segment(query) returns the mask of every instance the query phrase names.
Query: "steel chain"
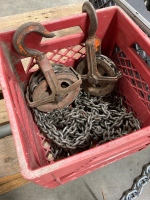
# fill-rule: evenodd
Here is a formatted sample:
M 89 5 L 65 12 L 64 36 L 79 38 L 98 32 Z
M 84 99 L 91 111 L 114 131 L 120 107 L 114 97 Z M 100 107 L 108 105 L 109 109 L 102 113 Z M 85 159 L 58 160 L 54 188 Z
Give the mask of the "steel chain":
M 123 105 L 123 99 L 114 94 L 110 95 L 106 97 L 94 97 L 84 91 L 80 91 L 79 95 L 71 105 L 65 108 L 46 113 L 40 111 L 35 108 L 32 108 L 34 118 L 36 122 L 42 133 L 46 134 L 46 136 L 50 139 L 51 151 L 54 159 L 69 156 L 89 148 L 95 145 L 101 144 L 140 129 L 140 122 L 134 117 L 132 112 L 127 112 L 125 107 Z M 120 200 L 133 200 L 138 197 L 141 193 L 143 189 L 144 185 L 146 185 L 150 179 L 150 164 L 147 164 L 143 169 L 141 176 L 136 178 L 133 185 L 131 189 L 123 193 L 123 195 Z M 36 87 L 44 78 L 41 72 L 36 72 L 34 76 L 31 78 L 29 86 L 30 99 Z M 55 67 L 55 73 L 59 73 L 59 68 Z
M 42 133 L 46 134 L 47 138 L 49 138 L 51 142 L 51 152 L 54 158 L 54 159 L 58 158 L 62 156 L 69 156 L 73 154 L 84 150 L 96 145 L 104 143 L 140 129 L 140 122 L 135 118 L 131 112 L 127 112 L 125 107 L 123 105 L 123 99 L 114 94 L 106 97 L 95 97 L 83 91 L 80 91 L 79 95 L 71 105 L 65 108 L 55 110 L 51 112 L 46 113 L 40 111 L 35 108 L 32 108 L 34 118 L 38 126 Z M 39 70 L 31 77 L 28 89 L 31 102 L 32 100 L 32 95 L 37 85 L 45 78 Z M 61 73 L 60 67 L 56 65 L 54 68 L 55 73 Z
M 133 200 L 137 198 L 142 192 L 143 191 L 143 187 L 150 181 L 150 163 L 146 164 L 148 165 L 143 166 L 142 172 L 140 176 L 139 176 L 135 179 L 133 184 L 131 188 L 131 189 L 128 190 L 123 193 L 123 195 L 120 200 Z
M 112 140 L 136 130 L 140 129 L 140 125 L 139 121 L 135 118 L 131 112 L 127 113 L 125 108 L 123 107 L 123 103 L 122 99 L 118 98 L 117 96 L 113 99 L 113 103 L 110 102 L 112 98 L 107 97 L 107 101 L 103 98 L 93 97 L 83 91 L 81 91 L 79 95 L 71 106 L 62 109 L 51 111 L 53 112 L 47 113 L 41 112 L 36 109 L 33 109 L 35 120 L 41 131 L 47 134 L 47 137 L 57 145 L 57 148 L 62 148 L 66 150 L 73 150 L 87 148 L 94 145 L 94 143 L 98 141 L 99 144 Z

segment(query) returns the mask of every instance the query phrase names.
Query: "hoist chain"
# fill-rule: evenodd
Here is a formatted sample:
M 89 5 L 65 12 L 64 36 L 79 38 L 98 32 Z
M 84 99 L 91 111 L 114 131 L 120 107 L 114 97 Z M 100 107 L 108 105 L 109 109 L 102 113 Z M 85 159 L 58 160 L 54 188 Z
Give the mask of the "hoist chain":
M 42 112 L 35 108 L 32 108 L 34 118 L 41 132 L 45 133 L 52 143 L 51 148 L 52 154 L 54 158 L 61 156 L 61 154 L 65 155 L 71 155 L 78 152 L 91 147 L 97 144 L 101 144 L 140 129 L 140 122 L 135 118 L 131 112 L 127 112 L 125 107 L 123 105 L 123 99 L 114 94 L 110 95 L 106 97 L 94 97 L 82 90 L 72 104 L 65 108 L 60 109 L 56 109 L 50 112 Z M 29 96 L 32 101 L 32 95 L 37 86 L 44 78 L 42 72 L 38 71 L 32 77 L 28 89 Z M 56 74 L 59 73 L 59 68 L 54 69 Z
M 142 192 L 143 191 L 143 187 L 150 181 L 150 163 L 146 164 L 148 165 L 143 166 L 143 169 L 141 175 L 135 179 L 133 184 L 131 188 L 131 189 L 128 190 L 123 193 L 123 195 L 120 200 L 133 200 L 137 198 Z

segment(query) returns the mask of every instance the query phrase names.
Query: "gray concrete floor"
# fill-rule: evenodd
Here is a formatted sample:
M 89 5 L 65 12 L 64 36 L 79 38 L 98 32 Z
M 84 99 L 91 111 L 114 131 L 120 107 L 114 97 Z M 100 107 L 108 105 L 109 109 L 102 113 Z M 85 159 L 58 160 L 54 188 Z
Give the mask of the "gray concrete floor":
M 123 192 L 131 187 L 133 182 L 133 179 L 139 175 L 140 175 L 143 164 L 149 163 L 150 157 L 150 146 L 145 149 L 116 162 L 108 165 L 89 174 L 79 178 L 73 181 L 61 186 L 54 189 L 47 189 L 37 185 L 33 183 L 28 184 L 19 188 L 6 193 L 0 196 L 0 200 L 119 200 Z M 150 200 L 150 183 L 144 187 L 144 191 L 140 197 L 138 197 L 138 200 Z M 92 191 L 93 195 L 89 192 Z
M 73 181 L 61 186 L 54 189 L 46 189 L 33 183 L 28 184 L 19 188 L 6 193 L 0 196 L 0 200 L 62 200 L 114 200 L 118 200 L 121 196 L 123 191 L 128 189 L 132 186 L 133 180 L 136 177 L 141 173 L 142 166 L 150 161 L 150 147 L 149 147 L 128 157 L 95 171 L 89 174 L 79 178 Z M 80 0 L 68 0 L 64 1 L 58 0 L 57 1 L 51 0 L 41 0 L 43 1 L 35 0 L 0 0 L 0 17 L 41 9 L 75 3 L 84 2 Z M 137 200 L 150 200 L 150 184 L 144 187 L 144 190 L 142 194 Z M 139 11 L 139 4 L 144 2 L 141 0 L 135 0 L 131 2 L 133 7 L 134 6 L 133 2 L 138 2 L 137 10 Z M 92 194 L 90 191 L 91 188 Z

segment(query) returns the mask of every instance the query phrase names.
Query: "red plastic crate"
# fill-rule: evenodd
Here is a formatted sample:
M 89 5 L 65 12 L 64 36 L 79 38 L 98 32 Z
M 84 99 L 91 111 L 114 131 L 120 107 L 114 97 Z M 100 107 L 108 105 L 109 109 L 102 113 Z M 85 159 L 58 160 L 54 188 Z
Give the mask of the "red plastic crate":
M 102 53 L 114 60 L 119 69 L 122 71 L 123 76 L 119 81 L 119 92 L 124 98 L 124 102 L 127 107 L 134 112 L 139 119 L 142 125 L 142 129 L 128 135 L 93 148 L 67 158 L 56 161 L 49 162 L 48 156 L 50 148 L 45 137 L 40 134 L 31 114 L 30 110 L 27 106 L 24 94 L 25 89 L 33 70 L 24 71 L 21 61 L 22 57 L 14 51 L 12 43 L 12 38 L 15 30 L 0 33 L 0 73 L 1 83 L 5 100 L 7 105 L 9 116 L 22 174 L 25 178 L 45 187 L 53 188 L 61 184 L 65 183 L 115 161 L 120 159 L 146 147 L 150 142 L 150 68 L 140 55 L 134 50 L 133 46 L 138 45 L 144 50 L 147 56 L 150 55 L 150 40 L 146 34 L 118 7 L 112 7 L 96 11 L 98 16 L 99 23 L 97 32 L 97 36 L 102 39 Z M 84 31 L 59 38 L 53 38 L 47 41 L 41 41 L 41 36 L 35 34 L 33 44 L 33 34 L 27 38 L 27 44 L 31 46 L 45 52 L 49 52 L 49 59 L 52 61 L 62 63 L 68 66 L 75 66 L 77 59 L 85 55 L 84 45 L 89 24 L 88 18 L 85 13 L 45 23 L 42 24 L 51 32 L 75 26 L 78 26 Z M 31 61 L 28 65 L 35 65 Z

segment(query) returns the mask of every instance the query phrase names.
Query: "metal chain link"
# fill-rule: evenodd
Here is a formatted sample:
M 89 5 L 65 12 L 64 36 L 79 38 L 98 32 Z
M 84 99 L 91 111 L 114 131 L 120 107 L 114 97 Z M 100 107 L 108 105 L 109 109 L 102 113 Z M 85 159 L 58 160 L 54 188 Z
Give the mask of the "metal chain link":
M 135 118 L 131 112 L 127 112 L 123 104 L 123 100 L 114 95 L 103 98 L 98 97 L 94 97 L 81 90 L 78 96 L 72 105 L 62 109 L 57 110 L 47 113 L 41 112 L 34 108 L 33 111 L 34 117 L 37 124 L 42 132 L 46 133 L 47 136 L 59 150 L 61 148 L 68 152 L 74 153 L 90 147 L 97 143 L 101 144 L 140 129 L 140 125 L 139 121 Z
M 131 189 L 128 190 L 123 193 L 123 195 L 120 200 L 133 200 L 137 198 L 142 192 L 143 191 L 143 187 L 150 181 L 150 163 L 146 164 L 148 165 L 143 166 L 142 172 L 141 175 L 136 178 L 131 188 Z
M 123 104 L 123 99 L 119 97 L 114 93 L 105 97 L 95 97 L 81 90 L 78 96 L 73 103 L 69 106 L 65 108 L 61 109 L 57 109 L 51 112 L 46 113 L 40 111 L 35 108 L 31 108 L 36 122 L 39 128 L 42 133 L 46 134 L 46 137 L 50 139 L 51 152 L 54 159 L 66 157 L 87 149 L 96 145 L 98 145 L 117 138 L 140 129 L 140 124 L 139 120 L 135 118 L 132 112 L 127 112 L 127 111 Z M 143 169 L 142 174 L 136 178 L 133 185 L 131 189 L 124 192 L 120 200 L 133 200 L 138 197 L 141 193 L 143 189 L 144 185 L 146 185 L 150 179 L 150 164 L 147 164 Z M 44 78 L 41 72 L 36 72 L 31 78 L 28 90 L 30 94 L 30 98 L 32 99 L 32 94 L 37 86 Z M 59 69 L 56 66 L 55 73 L 59 73 Z
M 106 97 L 95 97 L 81 90 L 78 96 L 73 103 L 69 106 L 65 108 L 53 110 L 52 112 L 42 112 L 35 108 L 32 108 L 34 118 L 39 128 L 42 133 L 46 134 L 46 137 L 50 139 L 51 143 L 51 152 L 54 158 L 55 159 L 61 157 L 61 156 L 66 157 L 89 148 L 112 140 L 137 130 L 140 129 L 140 122 L 135 118 L 131 112 L 127 112 L 125 107 L 123 105 L 123 99 L 114 94 L 110 95 Z M 28 91 L 31 102 L 32 100 L 32 95 L 37 86 L 44 78 L 43 74 L 39 71 L 35 72 L 30 80 Z M 55 66 L 55 73 L 59 73 L 59 66 Z

